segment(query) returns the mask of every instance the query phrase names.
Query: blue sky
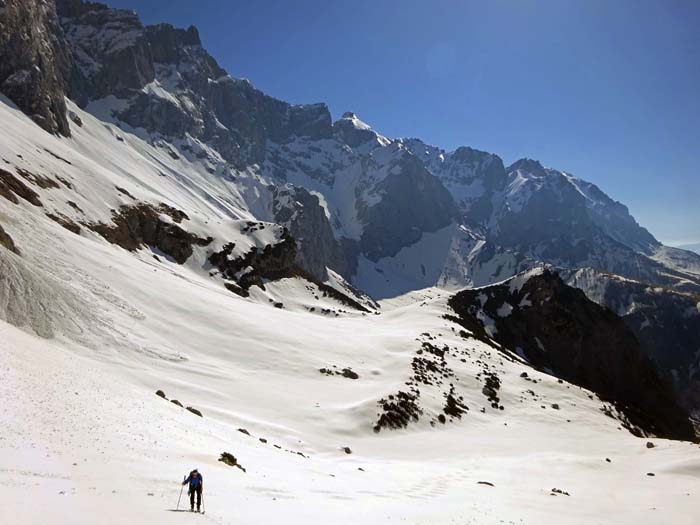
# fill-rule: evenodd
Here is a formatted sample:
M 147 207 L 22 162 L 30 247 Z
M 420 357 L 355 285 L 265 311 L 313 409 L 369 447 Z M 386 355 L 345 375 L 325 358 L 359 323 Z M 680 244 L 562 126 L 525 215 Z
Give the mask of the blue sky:
M 450 150 L 464 144 L 499 154 L 507 164 L 526 156 L 596 183 L 612 197 L 628 205 L 638 221 L 663 241 L 676 243 L 700 240 L 700 2 L 693 0 L 485 0 L 478 2 L 454 0 L 411 1 L 387 0 L 260 0 L 256 2 L 217 0 L 105 0 L 112 6 L 137 9 L 145 23 L 169 22 L 178 26 L 197 25 L 206 48 L 232 76 L 247 78 L 265 92 L 293 103 L 326 102 L 335 118 L 349 109 L 382 133 L 391 137 L 413 136 Z

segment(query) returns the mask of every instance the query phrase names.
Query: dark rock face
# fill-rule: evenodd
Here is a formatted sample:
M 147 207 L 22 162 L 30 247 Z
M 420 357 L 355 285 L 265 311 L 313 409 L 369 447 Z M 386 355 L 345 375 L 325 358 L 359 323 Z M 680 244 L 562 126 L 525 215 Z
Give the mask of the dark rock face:
M 329 296 L 351 308 L 363 312 L 370 312 L 367 308 L 348 295 L 321 282 L 298 264 L 297 243 L 285 227 L 279 242 L 274 244 L 270 244 L 261 250 L 253 246 L 248 252 L 237 258 L 231 257 L 236 244 L 232 243 L 225 245 L 221 251 L 213 253 L 209 256 L 209 262 L 220 271 L 222 277 L 237 284 L 226 283 L 226 287 L 231 291 L 245 297 L 249 295 L 248 289 L 254 285 L 264 289 L 264 280 L 274 281 L 279 279 L 297 277 L 302 278 L 316 285 L 321 293 L 325 296 Z M 253 227 L 258 223 L 249 223 Z M 281 303 L 276 307 L 283 307 Z
M 465 224 L 475 228 L 479 231 L 484 231 L 490 218 L 494 211 L 493 195 L 504 190 L 507 183 L 507 176 L 502 160 L 496 155 L 467 147 L 461 147 L 446 156 L 443 164 L 439 166 L 434 166 L 434 173 L 452 193 L 456 201 L 461 217 Z
M 190 26 L 187 30 L 175 28 L 169 24 L 160 24 L 146 27 L 146 32 L 151 49 L 152 58 L 155 63 L 170 63 L 174 64 L 178 63 L 184 59 L 183 48 L 191 46 L 201 46 L 201 42 L 198 30 L 195 26 Z M 213 62 L 210 66 L 212 70 L 216 70 L 216 66 Z M 218 69 L 218 73 L 223 74 L 223 70 Z
M 11 236 L 3 229 L 2 225 L 0 225 L 0 245 L 4 246 L 7 249 L 20 256 L 20 251 L 16 246 Z
M 317 196 L 300 187 L 292 187 L 288 186 L 281 188 L 270 186 L 273 197 L 273 210 L 275 222 L 287 227 L 298 244 L 297 261 L 301 266 L 319 280 L 323 281 L 328 277 L 326 267 L 329 267 L 342 275 L 350 275 L 355 272 L 356 258 L 346 256 L 346 251 L 343 246 L 334 236 L 330 222 Z
M 3 0 L 0 4 L 0 91 L 13 101 L 18 107 L 44 129 L 49 132 L 69 136 L 70 131 L 64 98 L 64 89 L 70 70 L 70 54 L 64 40 L 53 3 L 39 0 Z
M 520 287 L 509 283 L 459 292 L 449 301 L 458 316 L 457 320 L 478 337 L 485 338 L 484 330 L 491 331 L 491 338 L 504 347 L 510 349 L 520 348 L 533 367 L 550 371 L 556 376 L 594 391 L 604 400 L 615 403 L 633 425 L 645 432 L 674 439 L 694 440 L 695 436 L 685 411 L 678 405 L 671 387 L 660 379 L 652 362 L 646 357 L 633 333 L 618 316 L 588 299 L 582 291 L 566 285 L 557 274 L 545 270 L 542 274 L 531 277 Z M 490 318 L 491 328 L 484 324 L 484 316 Z
M 616 312 L 636 335 L 646 355 L 651 358 L 660 374 L 674 385 L 682 405 L 696 415 L 700 406 L 700 359 L 698 355 L 700 336 L 700 294 L 687 293 L 621 278 L 617 276 L 587 268 L 576 271 L 563 272 L 562 276 L 567 283 L 583 290 L 590 299 Z
M 37 207 L 43 206 L 37 193 L 26 185 L 21 180 L 11 173 L 0 168 L 0 195 L 11 202 L 15 204 L 19 203 L 18 197 L 23 199 Z
M 81 227 L 69 218 L 61 214 L 47 213 L 46 216 L 66 229 L 78 235 L 81 233 Z
M 212 238 L 204 239 L 196 236 L 175 224 L 183 219 L 179 213 L 172 213 L 173 208 L 163 205 L 157 209 L 151 205 L 143 203 L 132 206 L 122 206 L 119 212 L 114 214 L 113 224 L 86 224 L 89 228 L 98 233 L 110 242 L 130 251 L 134 251 L 146 245 L 156 248 L 172 258 L 179 264 L 183 264 L 193 253 L 192 245 L 206 246 L 211 242 Z M 164 222 L 160 216 L 161 212 L 172 217 L 174 222 Z
M 233 165 L 241 168 L 263 160 L 267 141 L 284 142 L 295 136 L 317 139 L 330 137 L 332 125 L 330 113 L 324 104 L 294 106 L 266 95 L 246 81 L 231 78 L 203 48 L 196 28 L 177 29 L 168 24 L 144 27 L 134 12 L 108 8 L 102 4 L 67 0 L 58 0 L 58 7 L 61 23 L 74 58 L 70 76 L 70 97 L 84 107 L 89 100 L 111 95 L 131 100 L 129 106 L 119 114 L 119 118 L 133 127 L 140 127 L 167 137 L 182 137 L 187 132 L 193 137 L 214 145 L 222 156 Z M 142 89 L 154 81 L 176 86 L 173 99 L 160 97 L 154 92 Z
M 355 123 L 357 118 L 353 112 L 347 112 L 342 115 L 341 119 L 337 120 L 333 125 L 333 134 L 337 139 L 353 148 L 356 148 L 371 141 L 376 139 L 377 135 L 374 131 L 368 128 L 358 127 Z
M 202 105 L 222 123 L 229 130 L 227 139 L 232 141 L 236 146 L 237 156 L 225 158 L 238 166 L 242 166 L 263 161 L 268 140 L 283 144 L 294 136 L 318 139 L 330 137 L 332 123 L 329 111 L 325 104 L 293 106 L 268 96 L 256 89 L 247 81 L 225 76 L 214 82 L 210 82 L 201 91 Z M 212 130 L 212 139 L 225 140 L 219 132 Z
M 382 258 L 396 255 L 404 247 L 418 242 L 424 232 L 434 232 L 451 224 L 456 215 L 456 209 L 453 199 L 438 179 L 428 172 L 422 163 L 412 155 L 407 154 L 402 156 L 396 165 L 398 172 L 392 172 L 377 185 L 376 191 L 382 195 L 382 201 L 370 207 L 364 207 L 358 210 L 358 216 L 366 226 L 360 241 L 361 251 L 371 260 L 375 262 Z
M 231 260 L 231 255 L 235 247 L 233 243 L 228 244 L 219 252 L 213 253 L 209 258 L 209 262 L 219 269 L 224 278 L 236 282 L 240 287 L 240 291 L 234 290 L 244 296 L 248 296 L 248 290 L 251 286 L 256 285 L 264 289 L 263 279 L 276 280 L 300 275 L 301 270 L 296 263 L 296 257 L 297 251 L 296 242 L 285 228 L 280 243 L 266 245 L 263 251 L 254 246 L 244 256 Z M 251 269 L 244 272 L 247 268 Z
M 200 417 L 204 417 L 203 416 L 200 410 L 197 409 L 187 405 L 186 410 Z
M 228 452 L 223 452 L 220 457 L 219 461 L 224 463 L 229 466 L 236 467 L 246 473 L 246 469 L 240 464 L 235 456 Z
M 70 0 L 58 0 L 56 4 L 64 32 L 73 56 L 69 86 L 69 97 L 82 106 L 90 99 L 96 99 L 111 95 L 119 97 L 128 97 L 154 79 L 155 75 L 149 44 L 143 27 L 137 15 L 133 11 L 111 9 L 103 4 Z
M 381 399 L 378 403 L 382 411 L 373 429 L 375 433 L 379 433 L 383 429 L 390 429 L 395 430 L 407 427 L 410 422 L 414 421 L 418 421 L 424 410 L 419 405 L 420 394 L 417 392 L 410 392 L 398 391 L 396 395 L 391 395 L 385 399 Z
M 594 185 L 574 178 L 563 172 L 543 167 L 539 162 L 528 159 L 521 159 L 508 168 L 508 181 L 505 197 L 495 211 L 498 224 L 493 241 L 524 253 L 537 254 L 544 262 L 571 267 L 593 265 L 637 279 L 640 273 L 646 271 L 653 272 L 654 261 L 646 260 L 639 261 L 641 255 L 650 255 L 660 244 L 629 215 L 627 208 L 611 199 Z M 626 264 L 637 253 L 637 263 Z

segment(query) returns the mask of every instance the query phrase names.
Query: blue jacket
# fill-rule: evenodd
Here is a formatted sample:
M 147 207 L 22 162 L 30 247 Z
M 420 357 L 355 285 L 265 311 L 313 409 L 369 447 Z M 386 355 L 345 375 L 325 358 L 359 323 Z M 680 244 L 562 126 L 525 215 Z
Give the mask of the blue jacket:
M 197 490 L 201 488 L 203 483 L 203 478 L 200 472 L 197 477 L 193 477 L 193 473 L 189 473 L 191 474 L 183 481 L 183 485 L 189 483 L 189 491 Z

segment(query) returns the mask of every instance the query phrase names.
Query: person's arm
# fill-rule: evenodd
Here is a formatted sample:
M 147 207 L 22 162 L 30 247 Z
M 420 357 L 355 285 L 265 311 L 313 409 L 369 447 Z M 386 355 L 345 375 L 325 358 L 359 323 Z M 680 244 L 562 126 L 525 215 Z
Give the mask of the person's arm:
M 186 485 L 190 481 L 190 477 L 188 476 L 182 483 L 182 485 Z

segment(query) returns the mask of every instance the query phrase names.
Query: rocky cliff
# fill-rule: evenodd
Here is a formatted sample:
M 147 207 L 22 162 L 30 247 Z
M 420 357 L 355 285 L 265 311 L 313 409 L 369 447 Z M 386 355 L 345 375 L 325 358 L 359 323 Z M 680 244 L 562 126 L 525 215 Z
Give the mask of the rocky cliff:
M 502 284 L 460 292 L 451 298 L 450 305 L 456 313 L 459 322 L 478 337 L 493 341 L 502 348 L 513 349 L 532 366 L 596 392 L 602 400 L 613 402 L 625 415 L 633 433 L 643 432 L 676 439 L 693 440 L 694 432 L 687 415 L 677 403 L 671 386 L 661 379 L 650 359 L 646 356 L 634 334 L 614 312 L 593 302 L 580 290 L 566 285 L 558 275 L 548 270 L 522 274 Z
M 66 114 L 65 95 L 65 88 L 70 71 L 71 55 L 57 19 L 55 5 L 51 2 L 36 0 L 1 0 L 0 5 L 0 92 L 4 94 L 46 131 L 63 135 L 70 135 L 70 128 Z

